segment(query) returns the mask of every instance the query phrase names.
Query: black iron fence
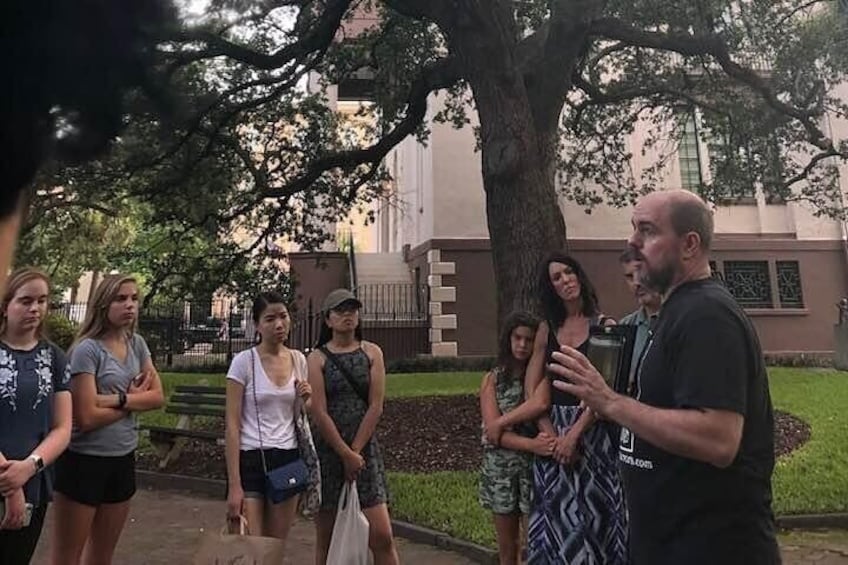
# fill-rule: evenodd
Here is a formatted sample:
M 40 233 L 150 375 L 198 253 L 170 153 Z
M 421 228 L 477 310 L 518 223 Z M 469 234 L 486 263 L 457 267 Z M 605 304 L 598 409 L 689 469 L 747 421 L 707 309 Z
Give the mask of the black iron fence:
M 145 308 L 139 317 L 139 332 L 147 342 L 158 368 L 162 370 L 225 370 L 235 354 L 252 346 L 255 341 L 255 329 L 249 305 L 220 300 L 205 303 L 191 302 L 166 306 L 158 305 Z M 381 345 L 386 361 L 411 358 L 429 352 L 429 318 L 425 298 L 416 295 L 423 290 L 412 285 L 399 285 L 405 288 L 393 291 L 386 285 L 366 285 L 357 290 L 363 304 L 362 325 L 365 338 Z M 304 351 L 310 351 L 317 341 L 322 323 L 322 317 L 319 306 L 310 301 L 302 311 L 292 312 L 292 324 L 288 346 Z M 83 320 L 88 304 L 63 304 L 53 309 L 78 324 Z
M 364 319 L 381 320 L 406 319 L 427 319 L 429 306 L 429 287 L 425 285 L 389 283 L 381 284 L 361 284 L 356 289 L 356 295 L 363 304 L 362 314 Z

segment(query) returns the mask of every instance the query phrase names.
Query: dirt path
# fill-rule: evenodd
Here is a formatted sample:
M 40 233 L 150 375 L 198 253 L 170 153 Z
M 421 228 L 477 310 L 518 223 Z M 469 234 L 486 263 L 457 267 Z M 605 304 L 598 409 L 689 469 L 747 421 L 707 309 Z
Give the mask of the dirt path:
M 130 518 L 124 530 L 114 561 L 115 565 L 189 565 L 204 534 L 219 532 L 222 525 L 223 502 L 173 493 L 142 490 L 134 498 Z M 460 555 L 413 543 L 398 538 L 401 563 L 415 565 L 470 565 L 474 563 Z M 311 565 L 314 560 L 314 529 L 311 523 L 300 521 L 293 528 L 289 538 L 286 563 L 294 565 Z M 48 512 L 48 519 L 33 564 L 48 564 L 52 512 Z

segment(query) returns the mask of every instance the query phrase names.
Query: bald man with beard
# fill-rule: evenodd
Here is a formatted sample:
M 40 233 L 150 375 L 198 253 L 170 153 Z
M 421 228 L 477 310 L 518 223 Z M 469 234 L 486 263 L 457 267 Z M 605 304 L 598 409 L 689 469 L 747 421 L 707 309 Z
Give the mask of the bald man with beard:
M 631 526 L 631 556 L 633 564 L 740 564 L 751 565 L 780 563 L 773 513 L 771 477 L 774 465 L 773 413 L 763 355 L 755 329 L 745 313 L 721 283 L 711 278 L 709 257 L 714 225 L 710 209 L 698 196 L 686 191 L 655 192 L 639 200 L 632 217 L 633 232 L 629 244 L 640 263 L 640 278 L 663 295 L 662 310 L 636 376 L 635 397 L 616 394 L 582 354 L 565 346 L 548 369 L 565 377 L 567 382 L 554 381 L 554 386 L 577 396 L 598 415 L 621 424 L 620 460 Z

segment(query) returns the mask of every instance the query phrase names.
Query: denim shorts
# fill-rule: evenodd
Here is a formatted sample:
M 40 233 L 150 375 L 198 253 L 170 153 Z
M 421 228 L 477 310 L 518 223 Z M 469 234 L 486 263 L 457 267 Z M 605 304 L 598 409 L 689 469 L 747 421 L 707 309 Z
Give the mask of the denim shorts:
M 239 465 L 242 487 L 246 498 L 265 498 L 266 473 L 262 463 L 262 458 L 258 449 L 240 451 Z M 268 471 L 284 466 L 297 460 L 300 456 L 298 449 L 288 449 L 268 448 L 263 450 Z

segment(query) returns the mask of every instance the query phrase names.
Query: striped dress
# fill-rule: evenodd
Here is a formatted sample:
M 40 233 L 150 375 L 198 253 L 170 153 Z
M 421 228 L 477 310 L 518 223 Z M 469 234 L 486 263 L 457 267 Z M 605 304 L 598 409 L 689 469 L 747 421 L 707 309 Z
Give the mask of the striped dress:
M 614 442 L 608 422 L 596 421 L 581 437 L 581 457 L 574 466 L 562 466 L 549 457 L 535 457 L 533 467 L 533 494 L 528 526 L 528 563 L 533 565 L 586 564 L 615 565 L 627 563 L 627 521 L 623 491 L 618 468 L 618 443 Z M 562 434 L 577 422 L 582 412 L 577 398 L 552 387 L 550 417 L 557 434 Z M 546 358 L 550 360 L 551 353 L 559 348 L 554 325 L 549 323 L 549 335 Z M 578 349 L 585 354 L 588 343 L 584 343 Z

